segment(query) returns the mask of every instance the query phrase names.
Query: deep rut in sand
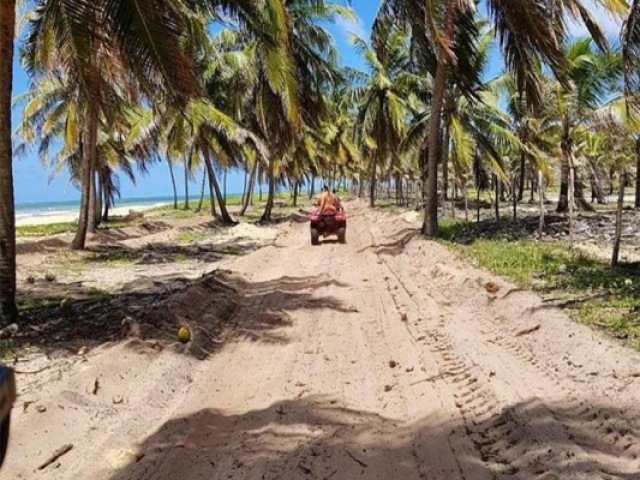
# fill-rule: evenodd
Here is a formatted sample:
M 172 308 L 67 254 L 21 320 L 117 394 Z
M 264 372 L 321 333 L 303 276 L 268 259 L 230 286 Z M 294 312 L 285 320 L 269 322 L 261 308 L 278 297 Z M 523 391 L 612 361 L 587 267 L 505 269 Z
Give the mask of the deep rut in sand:
M 236 332 L 235 339 L 202 363 L 167 353 L 148 367 L 155 380 L 138 385 L 151 398 L 156 390 L 174 389 L 165 402 L 132 401 L 124 413 L 113 411 L 86 420 L 89 425 L 70 421 L 66 434 L 76 445 L 57 468 L 46 471 L 42 478 L 126 480 L 256 479 L 410 480 L 417 479 L 640 479 L 640 408 L 635 404 L 640 390 L 638 355 L 569 320 L 559 312 L 543 308 L 540 299 L 532 293 L 514 290 L 508 283 L 476 269 L 437 244 L 420 239 L 404 220 L 351 204 L 346 246 L 328 241 L 317 247 L 310 246 L 307 224 L 285 226 L 275 244 L 238 259 L 227 266 L 247 279 L 246 304 L 237 313 L 269 328 Z M 57 432 L 56 417 L 18 417 L 18 427 L 33 434 L 15 434 L 23 453 L 13 450 L 1 478 L 30 478 L 38 460 L 53 440 L 45 435 L 33 436 L 37 428 Z M 136 444 L 139 455 L 132 461 L 114 462 L 108 451 Z M 53 403 L 63 404 L 71 385 L 49 387 Z M 235 320 L 242 327 L 245 318 Z

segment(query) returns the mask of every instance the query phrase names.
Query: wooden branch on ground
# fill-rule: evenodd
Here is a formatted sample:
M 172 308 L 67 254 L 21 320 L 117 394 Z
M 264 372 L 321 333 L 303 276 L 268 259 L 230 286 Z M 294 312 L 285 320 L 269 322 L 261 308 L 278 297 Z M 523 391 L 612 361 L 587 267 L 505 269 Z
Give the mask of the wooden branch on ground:
M 43 464 L 38 467 L 38 470 L 42 470 L 46 468 L 52 464 L 57 460 L 72 450 L 74 445 L 72 444 L 66 444 L 54 452 Z

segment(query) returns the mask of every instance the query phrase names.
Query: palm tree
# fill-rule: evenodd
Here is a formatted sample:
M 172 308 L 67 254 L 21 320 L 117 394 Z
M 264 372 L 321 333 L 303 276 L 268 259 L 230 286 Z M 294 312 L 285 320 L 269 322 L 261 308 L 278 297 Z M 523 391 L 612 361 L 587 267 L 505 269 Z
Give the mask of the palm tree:
M 591 38 L 584 38 L 573 42 L 566 49 L 566 55 L 568 62 L 567 75 L 570 81 L 569 88 L 564 88 L 560 85 L 556 86 L 555 103 L 561 126 L 560 140 L 562 153 L 561 160 L 561 184 L 560 197 L 557 208 L 557 212 L 564 212 L 568 210 L 569 171 L 576 168 L 573 161 L 573 151 L 575 140 L 574 130 L 582 123 L 586 121 L 591 113 L 605 101 L 610 93 L 612 88 L 616 86 L 622 74 L 620 56 L 614 53 L 603 53 L 594 51 Z M 585 201 L 582 191 L 582 183 L 576 174 L 575 186 L 576 200 L 579 206 L 585 209 L 591 209 L 590 205 Z
M 16 8 L 16 0 L 5 0 L 0 3 L 0 322 L 6 324 L 15 321 L 18 315 L 15 302 L 16 288 L 16 258 L 14 198 L 12 164 L 13 159 L 11 134 L 12 130 L 11 116 L 14 36 L 15 30 Z
M 244 30 L 238 32 L 235 50 L 244 52 L 244 68 L 242 73 L 252 80 L 250 102 L 252 107 L 243 123 L 268 146 L 270 156 L 265 166 L 268 187 L 268 197 L 261 221 L 270 221 L 275 197 L 277 179 L 285 168 L 285 157 L 300 139 L 306 125 L 314 129 L 325 111 L 323 92 L 337 77 L 335 64 L 337 57 L 330 34 L 320 23 L 333 21 L 339 16 L 350 15 L 350 10 L 335 4 L 318 0 L 294 0 L 286 2 L 283 12 L 285 21 L 274 27 L 284 39 L 280 45 L 271 42 L 266 38 Z
M 16 155 L 20 155 L 22 151 L 37 143 L 39 156 L 42 164 L 53 169 L 53 173 L 58 173 L 66 168 L 69 172 L 72 182 L 79 185 L 81 177 L 82 141 L 79 133 L 82 111 L 78 89 L 62 72 L 53 72 L 50 76 L 39 79 L 31 89 L 14 100 L 14 105 L 24 105 L 21 123 L 15 133 L 17 142 Z M 98 132 L 95 182 L 98 184 L 92 187 L 92 194 L 96 199 L 90 203 L 90 217 L 88 221 L 88 230 L 93 231 L 102 220 L 101 209 L 102 201 L 107 206 L 111 205 L 118 191 L 115 170 L 123 171 L 135 184 L 135 176 L 133 166 L 135 157 L 125 150 L 122 140 L 130 128 L 127 119 L 111 110 L 108 122 L 101 119 Z M 138 156 L 137 164 L 142 172 L 146 167 L 146 159 L 142 156 Z M 112 96 L 112 103 L 119 105 L 126 101 Z
M 476 2 L 469 0 L 448 1 L 430 0 L 419 2 L 408 0 L 385 0 L 378 17 L 394 18 L 411 27 L 415 44 L 422 53 L 432 57 L 433 93 L 429 130 L 427 202 L 423 233 L 431 238 L 438 234 L 437 211 L 437 169 L 443 109 L 445 105 L 447 86 L 453 73 L 464 73 L 464 69 L 456 68 L 465 58 L 456 54 L 456 47 L 463 40 L 468 39 L 465 32 L 468 27 L 475 24 L 473 18 L 476 13 Z M 503 52 L 507 68 L 514 74 L 519 91 L 524 92 L 530 105 L 540 105 L 542 99 L 537 64 L 542 62 L 547 64 L 562 77 L 561 67 L 565 64 L 561 45 L 565 34 L 565 11 L 575 17 L 580 17 L 598 41 L 604 43 L 604 37 L 586 7 L 578 0 L 566 0 L 559 2 L 552 8 L 545 2 L 526 0 L 515 2 L 500 0 L 488 0 L 486 4 Z M 602 0 L 597 2 L 620 11 L 624 6 L 622 0 Z
M 168 110 L 155 112 L 137 107 L 130 112 L 132 127 L 127 140 L 127 148 L 131 150 L 139 149 L 144 156 L 153 152 L 155 156 L 166 156 L 169 162 L 183 155 L 189 171 L 203 164 L 212 189 L 220 207 L 222 222 L 229 224 L 235 223 L 227 211 L 226 203 L 215 172 L 215 159 L 227 159 L 236 154 L 236 149 L 253 148 L 262 156 L 266 156 L 267 152 L 263 144 L 252 133 L 241 127 L 231 118 L 215 106 L 211 101 L 205 99 L 191 100 L 183 112 Z M 212 214 L 214 214 L 214 205 L 212 201 Z
M 640 107 L 640 0 L 633 0 L 623 27 L 622 36 L 622 49 L 624 76 L 624 96 L 629 113 L 634 120 L 634 122 L 638 122 L 638 111 Z M 635 207 L 640 209 L 640 135 L 637 140 L 636 153 L 636 180 Z
M 82 114 L 83 123 L 82 198 L 78 229 L 71 248 L 84 249 L 89 217 L 91 190 L 96 163 L 99 122 L 109 103 L 109 92 L 113 87 L 110 76 L 116 71 L 128 71 L 137 80 L 138 86 L 152 98 L 161 89 L 179 101 L 186 95 L 194 95 L 197 88 L 190 52 L 186 50 L 184 39 L 190 19 L 181 5 L 170 1 L 158 0 L 149 2 L 125 1 L 66 2 L 51 0 L 38 0 L 31 23 L 31 29 L 26 48 L 31 74 L 37 77 L 61 67 L 78 85 L 85 108 Z M 105 69 L 105 64 L 113 67 Z
M 96 156 L 97 130 L 99 112 L 106 102 L 101 87 L 106 83 L 95 63 L 100 54 L 114 57 L 133 75 L 149 98 L 154 98 L 158 92 L 168 93 L 171 100 L 179 103 L 184 96 L 192 95 L 196 90 L 195 71 L 181 41 L 184 36 L 197 30 L 186 26 L 191 16 L 183 15 L 185 4 L 171 0 L 96 0 L 89 2 L 82 0 L 36 0 L 28 51 L 39 71 L 58 65 L 75 78 L 83 93 L 86 107 L 84 114 L 82 168 L 83 174 L 82 188 L 83 198 L 78 233 L 73 243 L 74 248 L 84 248 L 92 175 Z M 15 225 L 13 191 L 11 131 L 11 111 L 12 77 L 16 0 L 1 0 L 0 5 L 0 243 L 0 312 L 3 322 L 16 318 L 15 297 Z M 229 0 L 194 0 L 190 5 L 208 7 L 210 12 L 217 6 L 234 15 L 252 31 L 275 46 L 282 48 L 288 42 L 280 27 L 286 23 L 283 0 L 265 0 L 261 2 Z M 59 54 L 54 62 L 54 51 Z
M 632 138 L 634 142 L 635 172 L 635 193 L 634 208 L 640 209 L 640 119 L 634 106 L 626 100 L 624 96 L 620 96 L 609 101 L 596 112 L 592 127 L 596 130 L 602 132 L 601 127 L 605 127 L 604 132 L 608 132 L 613 124 L 616 128 L 618 132 L 622 131 L 625 138 Z M 605 143 L 602 135 L 595 135 L 601 143 Z M 607 155 L 603 155 L 603 159 L 607 159 Z
M 325 157 L 332 159 L 335 176 L 345 177 L 349 175 L 355 175 L 358 170 L 361 159 L 357 146 L 354 140 L 355 126 L 357 111 L 354 105 L 350 103 L 352 96 L 351 86 L 345 76 L 344 83 L 335 87 L 332 95 L 326 100 L 328 119 L 323 121 L 319 129 L 322 147 Z M 318 172 L 317 165 L 311 164 L 306 169 L 312 176 Z
M 172 161 L 168 158 L 167 159 L 167 163 L 169 171 L 171 184 L 172 185 L 173 199 L 173 206 L 174 210 L 178 210 L 178 199 L 177 190 L 174 172 L 173 169 L 173 165 Z
M 630 107 L 637 111 L 640 106 L 640 0 L 633 0 L 627 14 L 622 33 L 622 50 L 624 74 L 624 92 L 626 101 Z
M 623 217 L 624 198 L 625 188 L 628 183 L 628 168 L 632 163 L 637 154 L 637 142 L 629 133 L 629 126 L 621 122 L 613 115 L 607 116 L 600 116 L 595 123 L 602 134 L 602 149 L 605 154 L 608 164 L 613 171 L 617 172 L 619 185 L 618 196 L 616 205 L 615 228 L 611 260 L 611 264 L 614 268 L 618 265 L 621 242 Z
M 361 53 L 370 71 L 365 85 L 356 90 L 360 105 L 355 128 L 358 143 L 363 144 L 367 141 L 372 146 L 368 169 L 370 185 L 370 206 L 375 207 L 378 175 L 378 170 L 389 168 L 397 162 L 398 158 L 397 152 L 405 134 L 407 117 L 410 113 L 406 98 L 409 87 L 416 78 L 408 71 L 409 63 L 408 37 L 405 31 L 394 27 L 392 23 L 386 22 L 385 26 L 380 26 L 373 46 L 369 46 L 365 41 L 354 37 L 353 42 Z

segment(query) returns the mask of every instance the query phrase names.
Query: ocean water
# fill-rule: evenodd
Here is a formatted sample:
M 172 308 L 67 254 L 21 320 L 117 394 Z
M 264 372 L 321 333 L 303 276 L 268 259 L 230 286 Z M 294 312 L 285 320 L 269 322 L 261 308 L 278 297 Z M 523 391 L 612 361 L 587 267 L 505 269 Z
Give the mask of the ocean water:
M 80 205 L 79 201 L 52 202 L 32 203 L 16 204 L 16 222 L 44 220 L 50 217 L 55 217 L 71 215 L 77 215 L 79 210 Z M 152 197 L 150 198 L 142 198 L 118 199 L 114 208 L 121 209 L 128 209 L 147 208 L 161 204 L 173 204 L 173 197 Z

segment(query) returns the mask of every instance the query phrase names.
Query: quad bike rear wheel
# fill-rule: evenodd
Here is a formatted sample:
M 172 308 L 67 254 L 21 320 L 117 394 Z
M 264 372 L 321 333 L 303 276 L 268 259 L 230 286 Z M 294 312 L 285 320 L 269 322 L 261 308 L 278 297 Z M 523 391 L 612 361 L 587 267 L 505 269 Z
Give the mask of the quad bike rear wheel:
M 343 244 L 346 243 L 346 228 L 343 227 L 343 228 L 338 229 L 337 234 L 339 243 Z
M 311 232 L 311 244 L 314 245 L 318 245 L 319 243 L 319 233 L 317 229 L 312 228 L 310 232 Z
M 0 467 L 4 462 L 7 450 L 9 440 L 10 424 L 10 413 L 1 421 L 0 426 Z

